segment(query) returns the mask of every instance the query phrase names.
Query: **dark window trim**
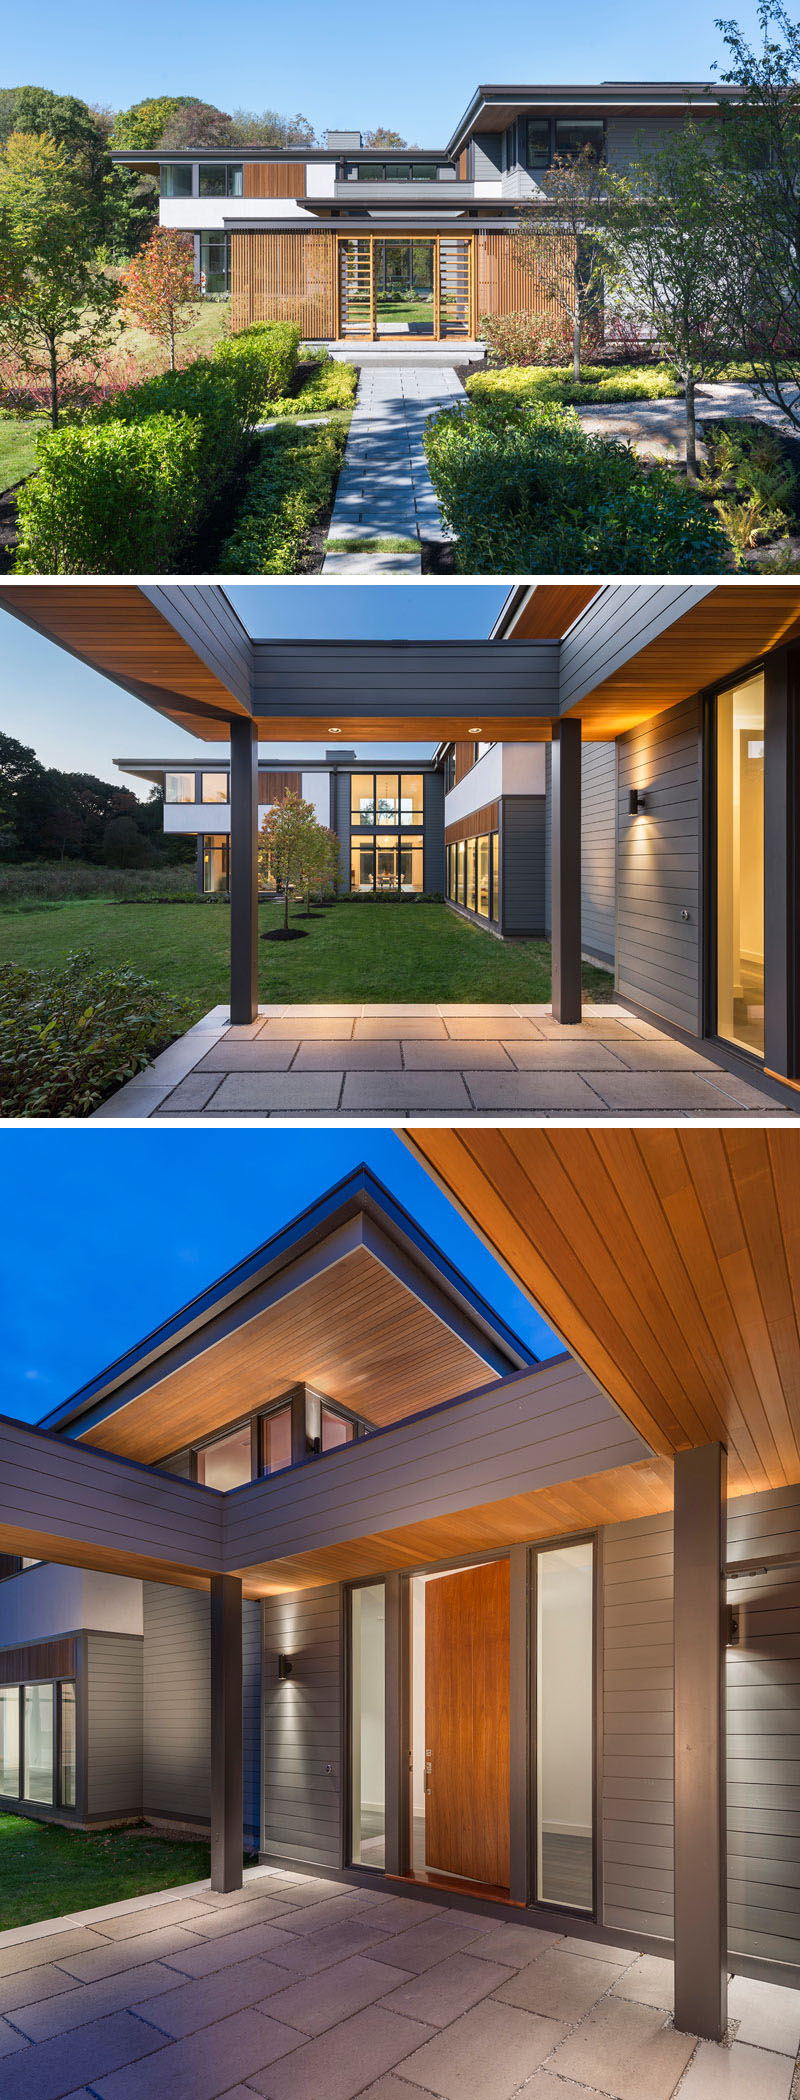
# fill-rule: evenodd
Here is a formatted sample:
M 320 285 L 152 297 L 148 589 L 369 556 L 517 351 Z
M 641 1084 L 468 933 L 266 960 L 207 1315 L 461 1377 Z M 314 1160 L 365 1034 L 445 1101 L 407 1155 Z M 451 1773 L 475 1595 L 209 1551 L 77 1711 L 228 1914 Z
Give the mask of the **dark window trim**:
M 20 1792 L 15 1796 L 0 1793 L 0 1806 L 7 1803 L 19 1810 L 29 1807 L 44 1819 L 48 1810 L 62 1817 L 77 1818 L 80 1793 L 80 1729 L 81 1707 L 78 1677 L 76 1673 L 70 1673 L 62 1677 L 41 1679 L 23 1678 L 15 1685 L 3 1686 L 3 1690 L 17 1690 L 19 1695 L 18 1704 L 18 1765 Z M 28 1687 L 40 1688 L 49 1684 L 53 1703 L 53 1798 L 51 1802 L 36 1801 L 24 1793 L 25 1769 L 25 1692 Z M 61 1750 L 62 1732 L 61 1709 L 61 1689 L 64 1684 L 72 1684 L 75 1692 L 76 1744 L 75 1804 L 64 1806 L 61 1797 Z
M 596 1530 L 589 1530 L 531 1543 L 529 1724 L 530 1732 L 529 1780 L 530 1788 L 529 1824 L 530 1832 L 530 1908 L 597 1922 L 600 1885 L 600 1858 L 601 1836 L 599 1831 L 601 1724 L 600 1716 L 602 1636 L 602 1605 L 600 1533 Z M 571 1906 L 540 1896 L 538 1888 L 538 1828 L 536 1770 L 538 1695 L 538 1656 L 537 1633 L 538 1611 L 538 1557 L 546 1552 L 586 1543 L 592 1545 L 592 1837 L 592 1903 L 590 1908 Z
M 342 1585 L 343 1625 L 342 1653 L 343 1657 L 342 1681 L 343 1687 L 342 1738 L 344 1775 L 342 1828 L 343 1848 L 342 1857 L 344 1865 L 372 1875 L 386 1876 L 386 1867 L 353 1860 L 353 1768 L 352 1753 L 353 1731 L 352 1699 L 353 1681 L 353 1628 L 352 1597 L 356 1590 L 383 1587 L 386 1601 L 386 1574 L 357 1578 Z M 385 1724 L 388 1717 L 388 1703 L 384 1678 L 384 1704 Z M 388 1816 L 388 1802 L 384 1803 L 385 1826 Z
M 294 1416 L 298 1390 L 304 1403 L 312 1389 L 305 1390 L 301 1381 L 300 1387 L 294 1387 L 227 1423 L 217 1430 L 182 1447 L 158 1462 L 158 1468 L 168 1471 L 170 1461 L 186 1453 L 189 1459 L 191 1480 L 197 1481 L 199 1453 L 224 1441 L 249 1425 L 251 1434 L 251 1479 L 240 1486 L 247 1486 L 260 1479 L 274 1477 L 264 1467 L 265 1440 L 262 1425 L 273 1415 L 290 1408 Z M 368 1434 L 370 1426 L 364 1418 L 322 1393 L 317 1398 L 321 1406 L 353 1428 L 353 1442 Z M 343 1446 L 333 1446 L 329 1452 L 323 1451 L 320 1438 L 318 1449 L 306 1439 L 302 1456 L 296 1454 L 299 1449 L 299 1437 L 293 1418 L 292 1429 L 292 1457 L 288 1465 L 274 1471 L 286 1471 L 309 1458 L 327 1457 Z
M 198 158 L 195 164 L 197 168 L 197 196 L 202 201 L 218 201 L 222 193 L 226 199 L 244 197 L 244 160 L 218 161 L 209 161 Z M 217 191 L 203 192 L 200 187 L 200 168 L 224 169 L 225 177 L 225 188 L 224 193 Z M 232 185 L 232 176 L 235 169 L 241 170 L 241 188 L 237 190 Z
M 701 844 L 700 903 L 702 919 L 700 1009 L 702 1032 L 705 1037 L 720 1044 L 759 1074 L 764 1070 L 766 1057 L 739 1043 L 732 1043 L 718 1033 L 717 844 L 717 701 L 723 695 L 756 675 L 764 675 L 766 696 L 767 664 L 774 651 L 767 651 L 700 693 L 701 735 L 700 767 L 702 836 Z M 765 806 L 765 846 L 767 833 L 767 814 Z

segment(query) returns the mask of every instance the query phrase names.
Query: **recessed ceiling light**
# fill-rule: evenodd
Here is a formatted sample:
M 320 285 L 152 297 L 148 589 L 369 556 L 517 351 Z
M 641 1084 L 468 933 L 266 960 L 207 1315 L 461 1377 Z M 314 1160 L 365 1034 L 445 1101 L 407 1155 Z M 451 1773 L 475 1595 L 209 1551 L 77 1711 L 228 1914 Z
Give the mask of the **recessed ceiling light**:
M 342 733 L 341 729 L 337 727 L 333 726 L 329 728 L 328 733 L 332 735 L 337 735 Z
M 469 736 L 479 736 L 481 733 L 481 725 L 471 725 L 468 731 Z

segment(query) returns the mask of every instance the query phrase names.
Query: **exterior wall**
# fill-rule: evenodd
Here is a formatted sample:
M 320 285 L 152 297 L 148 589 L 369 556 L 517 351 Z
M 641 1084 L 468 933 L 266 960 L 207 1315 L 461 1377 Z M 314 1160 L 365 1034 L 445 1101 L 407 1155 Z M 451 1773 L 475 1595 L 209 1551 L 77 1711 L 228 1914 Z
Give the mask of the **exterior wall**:
M 673 1525 L 671 1513 L 605 1529 L 604 1538 L 603 1715 L 603 1760 L 599 1812 L 602 1818 L 603 1870 L 603 1924 L 624 1931 L 670 1939 L 673 1928 L 673 1664 L 672 1603 Z
M 444 784 L 442 772 L 423 774 L 423 883 L 426 891 L 444 891 L 445 883 L 444 818 Z
M 505 798 L 501 804 L 500 880 L 501 884 L 501 933 L 511 936 L 543 936 L 545 924 L 545 796 L 518 796 Z
M 572 273 L 574 244 L 568 236 L 554 233 L 541 235 L 548 247 L 548 266 L 539 272 L 523 267 L 513 235 L 507 231 L 487 232 L 477 234 L 477 319 L 486 314 L 500 315 L 514 313 L 544 314 L 555 307 L 550 283 L 556 270 L 566 280 Z M 517 186 L 510 193 L 518 196 L 526 195 L 528 189 Z M 521 182 L 533 189 L 529 177 L 520 177 Z M 503 193 L 509 178 L 503 177 Z
M 458 782 L 444 798 L 444 824 L 449 827 L 471 812 L 484 808 L 504 795 L 541 795 L 545 792 L 546 745 L 497 743 L 476 762 L 460 770 L 457 764 Z
M 305 196 L 307 187 L 307 170 L 303 162 L 266 161 L 250 162 L 245 161 L 243 169 L 243 191 L 246 198 L 278 198 L 283 199 Z M 312 187 L 314 178 L 312 172 Z
M 331 339 L 336 333 L 336 237 L 331 231 L 307 231 L 301 231 L 232 232 L 231 246 L 232 327 L 237 330 L 259 321 L 282 319 L 296 321 L 310 340 Z M 299 218 L 306 216 L 295 206 Z
M 87 1637 L 86 1686 L 86 1820 L 140 1816 L 142 1805 L 142 1727 L 143 1639 L 91 1632 Z
M 618 992 L 691 1034 L 701 1034 L 702 917 L 701 912 L 701 705 L 692 698 L 618 740 L 617 813 L 618 923 Z M 647 812 L 635 818 L 628 814 L 629 792 L 634 786 L 647 795 Z
M 243 1826 L 245 1841 L 255 1850 L 259 1850 L 261 1833 L 261 1798 L 262 1612 L 260 1603 L 246 1598 L 243 1602 Z
M 336 1868 L 342 1864 L 342 1755 L 341 1683 L 342 1667 L 341 1596 L 338 1584 L 265 1599 L 263 1610 L 264 1636 L 264 1672 L 263 1849 L 270 1857 L 300 1860 Z M 283 1651 L 291 1654 L 294 1670 L 290 1680 L 278 1680 L 277 1657 Z
M 614 744 L 586 743 L 582 755 L 582 945 L 585 952 L 613 966 L 615 954 L 616 886 L 616 748 Z
M 230 832 L 230 803 L 211 804 L 198 802 L 181 804 L 165 803 L 163 815 L 163 827 L 165 835 L 198 835 L 205 832 L 219 834 Z
M 142 1793 L 144 1812 L 160 1819 L 208 1827 L 210 1823 L 210 1609 L 208 1593 L 147 1583 L 143 1585 L 144 1600 Z M 260 1718 L 260 1607 L 250 1599 L 243 1603 L 243 1729 L 244 1831 L 246 1840 L 256 1847 L 259 1830 Z
M 130 1578 L 99 1573 L 53 1563 L 43 1563 L 6 1580 L 0 1588 L 0 1647 L 22 1645 L 85 1629 L 142 1636 L 142 1583 Z

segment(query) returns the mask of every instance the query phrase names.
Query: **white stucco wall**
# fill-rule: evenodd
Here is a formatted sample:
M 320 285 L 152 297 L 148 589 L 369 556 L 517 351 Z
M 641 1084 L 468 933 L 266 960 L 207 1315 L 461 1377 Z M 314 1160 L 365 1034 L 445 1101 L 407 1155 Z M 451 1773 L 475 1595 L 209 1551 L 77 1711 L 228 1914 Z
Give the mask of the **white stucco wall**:
M 223 834 L 230 831 L 230 803 L 198 803 L 186 804 L 164 804 L 164 833 L 181 835 L 205 833 Z
M 303 798 L 310 802 L 313 806 L 319 823 L 328 827 L 331 822 L 331 774 L 320 772 L 301 773 L 301 790 Z
M 545 794 L 545 744 L 495 744 L 445 798 L 445 822 L 446 826 L 489 804 L 503 795 Z
M 141 1581 L 50 1563 L 45 1563 L 0 1582 L 0 1649 L 55 1637 L 81 1629 L 141 1635 L 143 1628 Z

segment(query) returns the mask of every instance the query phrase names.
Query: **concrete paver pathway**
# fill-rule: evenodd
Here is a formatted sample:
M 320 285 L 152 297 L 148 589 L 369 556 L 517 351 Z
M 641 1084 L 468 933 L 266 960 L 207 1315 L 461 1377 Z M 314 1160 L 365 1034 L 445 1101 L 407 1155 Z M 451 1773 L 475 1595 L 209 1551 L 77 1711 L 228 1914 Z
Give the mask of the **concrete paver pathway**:
M 687 1047 L 617 1004 L 588 1006 L 579 1027 L 560 1027 L 547 1005 L 331 1005 L 263 1006 L 255 1023 L 231 1028 L 226 1007 L 218 1007 L 95 1112 L 100 1118 L 146 1117 L 386 1117 L 398 1122 L 407 1118 L 501 1116 L 601 1118 L 787 1116 L 795 1113 L 741 1076 L 724 1071 L 707 1048 Z
M 585 432 L 629 443 L 639 455 L 659 459 L 682 458 L 685 450 L 685 412 L 682 399 L 676 397 L 665 400 L 598 404 L 579 409 L 576 413 Z M 790 420 L 776 402 L 766 400 L 746 384 L 738 382 L 708 382 L 697 388 L 696 413 L 700 434 L 705 421 L 727 418 L 756 419 L 791 435 L 798 435 Z M 703 457 L 702 435 L 698 450 Z
M 601 2100 L 723 2100 L 789 2100 L 800 2038 L 800 1991 L 736 1977 L 730 1987 L 730 2033 L 725 2045 L 698 2042 L 672 2025 L 672 1964 L 625 1948 L 521 1925 L 515 1918 L 434 1900 L 260 1866 L 247 1872 L 242 1894 L 214 1895 L 207 1882 L 0 1934 L 0 2100 L 280 2100 L 491 2100 Z
M 422 441 L 425 421 L 433 412 L 467 398 L 453 368 L 411 363 L 363 366 L 360 373 L 358 390 L 328 534 L 331 541 L 377 541 L 400 538 L 415 543 L 406 553 L 339 552 L 326 555 L 322 572 L 349 575 L 377 568 L 421 570 L 420 537 L 443 537 L 442 521 L 426 463 Z

